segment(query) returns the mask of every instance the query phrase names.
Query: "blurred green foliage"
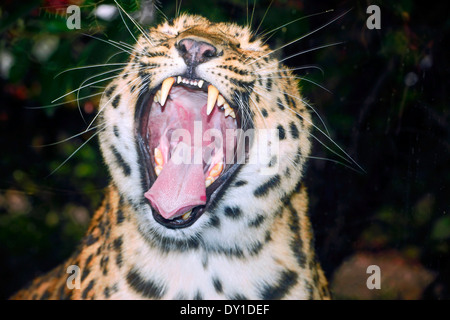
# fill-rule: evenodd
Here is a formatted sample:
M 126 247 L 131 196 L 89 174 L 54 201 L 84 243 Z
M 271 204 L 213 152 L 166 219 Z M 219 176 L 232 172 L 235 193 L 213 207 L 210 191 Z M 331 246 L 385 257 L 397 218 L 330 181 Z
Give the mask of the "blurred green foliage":
M 382 30 L 368 30 L 365 25 L 367 17 L 365 3 L 354 1 L 317 2 L 308 1 L 182 0 L 181 11 L 204 15 L 214 21 L 232 21 L 241 24 L 249 23 L 262 34 L 290 22 L 294 22 L 274 32 L 268 42 L 275 49 L 318 28 L 350 9 L 344 16 L 326 27 L 276 52 L 282 58 L 325 45 L 329 47 L 299 55 L 284 62 L 291 67 L 312 66 L 318 67 L 298 71 L 304 96 L 321 117 L 313 113 L 313 121 L 365 169 L 366 173 L 358 173 L 355 165 L 347 161 L 344 153 L 317 129 L 314 134 L 320 142 L 313 139 L 314 147 L 306 178 L 311 197 L 311 212 L 319 255 L 329 278 L 346 258 L 359 251 L 383 252 L 393 248 L 439 275 L 423 294 L 424 298 L 448 298 L 450 281 L 449 248 L 450 229 L 449 206 L 450 161 L 449 98 L 449 5 L 439 2 L 431 6 L 410 0 L 392 2 L 376 1 L 382 12 Z M 102 189 L 107 186 L 108 176 L 100 155 L 96 139 L 92 139 L 71 157 L 73 152 L 93 136 L 93 131 L 83 132 L 95 116 L 99 93 L 108 81 L 98 81 L 117 74 L 120 65 L 92 68 L 86 66 L 127 61 L 127 54 L 110 44 L 109 40 L 133 44 L 133 39 L 119 14 L 109 22 L 93 14 L 100 5 L 115 3 L 111 1 L 78 0 L 18 1 L 4 0 L 0 7 L 0 59 L 1 63 L 0 124 L 0 276 L 3 280 L 0 297 L 6 297 L 38 273 L 49 270 L 72 252 L 87 226 L 89 218 L 102 199 Z M 157 1 L 158 7 L 150 17 L 152 24 L 175 16 L 177 3 L 173 1 Z M 81 30 L 67 29 L 65 9 L 70 3 L 81 6 Z M 144 1 L 119 1 L 126 11 L 138 19 Z M 124 17 L 128 27 L 136 36 L 140 32 Z M 77 91 L 87 80 L 99 83 Z M 295 22 L 306 15 L 313 16 Z

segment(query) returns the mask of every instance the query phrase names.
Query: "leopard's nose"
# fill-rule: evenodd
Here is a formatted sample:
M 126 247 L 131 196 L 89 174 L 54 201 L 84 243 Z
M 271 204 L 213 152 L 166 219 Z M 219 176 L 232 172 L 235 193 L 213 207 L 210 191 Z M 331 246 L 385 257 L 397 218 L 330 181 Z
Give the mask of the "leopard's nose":
M 177 47 L 178 52 L 185 61 L 188 66 L 195 66 L 199 64 L 203 63 L 217 56 L 217 49 L 212 44 L 202 41 L 198 41 L 190 38 L 186 38 L 178 42 Z

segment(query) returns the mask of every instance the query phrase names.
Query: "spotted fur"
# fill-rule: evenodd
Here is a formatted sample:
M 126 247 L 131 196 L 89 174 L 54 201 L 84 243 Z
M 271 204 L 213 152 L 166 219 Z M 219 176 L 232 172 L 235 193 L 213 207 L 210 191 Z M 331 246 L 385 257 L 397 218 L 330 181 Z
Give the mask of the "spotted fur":
M 42 277 L 35 279 L 29 287 L 18 292 L 13 298 L 20 299 L 316 299 L 329 298 L 326 280 L 314 252 L 314 239 L 308 214 L 308 201 L 306 189 L 302 183 L 305 161 L 310 152 L 309 132 L 312 125 L 310 116 L 298 91 L 298 83 L 290 70 L 278 62 L 270 53 L 270 49 L 248 29 L 230 23 L 213 23 L 200 16 L 183 15 L 178 18 L 153 28 L 139 38 L 126 67 L 105 90 L 100 107 L 100 146 L 112 179 L 102 205 L 95 214 L 88 230 L 77 252 L 62 265 Z M 226 187 L 205 212 L 191 227 L 180 229 L 169 229 L 157 223 L 152 216 L 151 207 L 144 197 L 146 177 L 136 139 L 136 108 L 140 98 L 161 84 L 165 78 L 186 72 L 186 65 L 176 49 L 177 42 L 186 37 L 197 37 L 206 40 L 218 48 L 220 55 L 197 66 L 197 74 L 218 88 L 222 95 L 240 109 L 243 121 L 249 121 L 254 128 L 277 128 L 280 154 L 273 156 L 268 164 L 243 164 L 228 182 Z M 81 289 L 69 289 L 66 284 L 69 275 L 66 271 L 69 265 L 80 266 Z M 276 173 L 262 174 L 263 170 L 271 167 L 277 167 Z

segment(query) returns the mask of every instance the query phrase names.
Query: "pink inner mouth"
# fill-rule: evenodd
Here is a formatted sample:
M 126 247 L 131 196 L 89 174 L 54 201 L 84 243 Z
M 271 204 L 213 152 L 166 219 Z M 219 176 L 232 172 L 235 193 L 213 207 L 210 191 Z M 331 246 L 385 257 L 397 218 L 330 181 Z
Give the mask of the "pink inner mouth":
M 205 205 L 207 200 L 205 181 L 218 178 L 224 169 L 226 149 L 225 134 L 227 129 L 236 129 L 236 121 L 231 117 L 225 117 L 224 112 L 215 105 L 209 116 L 206 112 L 207 93 L 182 86 L 173 86 L 163 107 L 158 101 L 152 103 L 148 124 L 150 150 L 154 150 L 152 158 L 153 167 L 159 174 L 156 180 L 148 191 L 144 195 L 164 219 L 173 219 L 182 215 L 197 206 Z M 223 141 L 217 140 L 204 133 L 208 131 L 222 134 Z

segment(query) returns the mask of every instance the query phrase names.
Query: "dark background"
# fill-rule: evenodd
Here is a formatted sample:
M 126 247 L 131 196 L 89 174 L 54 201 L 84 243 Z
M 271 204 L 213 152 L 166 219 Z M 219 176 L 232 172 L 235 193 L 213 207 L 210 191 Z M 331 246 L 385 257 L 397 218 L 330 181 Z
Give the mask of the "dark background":
M 318 14 L 291 24 L 274 32 L 268 43 L 274 48 L 278 48 L 320 27 L 349 10 L 344 16 L 322 29 L 278 51 L 280 58 L 324 45 L 331 46 L 299 55 L 285 61 L 290 67 L 315 66 L 297 71 L 298 76 L 307 78 L 301 81 L 303 93 L 322 119 L 313 114 L 314 123 L 324 132 L 328 129 L 331 140 L 316 129 L 313 152 L 307 170 L 306 183 L 310 192 L 310 213 L 315 230 L 317 251 L 328 278 L 335 298 L 366 299 L 448 299 L 450 280 L 450 193 L 449 66 L 450 5 L 444 2 L 390 1 L 301 1 L 285 0 L 257 1 L 183 0 L 180 10 L 204 15 L 214 21 L 233 21 L 244 25 L 253 12 L 252 26 L 262 34 L 306 15 Z M 98 6 L 113 1 L 74 0 L 30 1 L 24 2 L 5 0 L 0 6 L 0 298 L 6 298 L 36 275 L 57 265 L 72 252 L 86 229 L 91 215 L 100 202 L 108 178 L 94 137 L 63 165 L 58 167 L 78 148 L 93 135 L 93 131 L 82 133 L 94 116 L 99 95 L 72 101 L 98 93 L 109 81 L 99 82 L 53 103 L 66 102 L 59 106 L 52 106 L 53 100 L 77 88 L 91 76 L 116 69 L 120 66 L 79 69 L 55 76 L 68 68 L 125 61 L 126 54 L 116 54 L 118 49 L 89 35 L 105 40 L 134 43 L 119 15 L 109 23 L 92 14 Z M 124 8 L 138 19 L 156 22 L 162 20 L 162 13 L 157 10 L 145 17 L 139 16 L 145 2 L 123 1 Z M 70 3 L 81 6 L 81 30 L 67 29 L 65 9 Z M 368 290 L 366 268 L 373 264 L 380 266 L 382 277 L 381 290 Z M 366 8 L 373 3 L 381 8 L 381 30 L 368 30 Z M 175 1 L 159 1 L 160 10 L 170 18 L 175 16 Z M 335 145 L 333 140 L 363 168 L 363 172 Z M 110 72 L 91 79 L 95 81 L 117 74 Z

